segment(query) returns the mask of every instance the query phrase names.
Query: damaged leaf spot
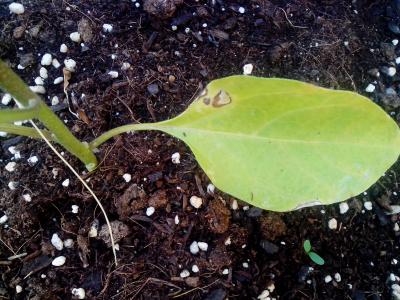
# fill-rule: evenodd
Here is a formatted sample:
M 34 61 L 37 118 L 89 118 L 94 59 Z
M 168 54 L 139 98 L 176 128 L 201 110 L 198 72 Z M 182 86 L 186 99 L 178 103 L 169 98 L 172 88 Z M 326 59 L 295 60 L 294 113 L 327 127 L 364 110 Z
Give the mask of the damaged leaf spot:
M 223 90 L 220 90 L 216 96 L 215 95 L 212 101 L 212 106 L 216 107 L 220 107 L 231 103 L 232 101 L 232 100 L 229 94 Z
M 207 97 L 203 99 L 203 101 L 205 105 L 209 105 L 211 101 L 210 98 Z

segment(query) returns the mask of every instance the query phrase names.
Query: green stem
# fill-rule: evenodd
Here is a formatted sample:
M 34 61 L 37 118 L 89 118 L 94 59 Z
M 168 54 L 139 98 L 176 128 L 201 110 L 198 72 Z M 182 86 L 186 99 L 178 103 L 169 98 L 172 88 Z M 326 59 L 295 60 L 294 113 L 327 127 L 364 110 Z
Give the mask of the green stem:
M 38 96 L 32 92 L 29 88 L 4 62 L 0 61 L 0 88 L 13 96 L 21 108 L 32 108 L 33 105 L 37 110 L 37 117 L 51 132 L 55 136 L 57 140 L 63 147 L 81 160 L 86 166 L 90 170 L 94 169 L 97 164 L 97 159 L 86 143 L 80 142 L 69 130 L 64 124 Z M 3 120 L 0 114 L 0 122 L 4 122 Z
M 118 127 L 110 130 L 104 133 L 89 143 L 89 148 L 93 150 L 95 149 L 105 142 L 109 139 L 113 137 L 122 133 L 129 132 L 148 130 L 160 130 L 158 124 L 159 124 L 162 122 L 155 124 L 146 123 L 140 124 L 131 124 Z
M 5 123 L 7 122 L 11 122 L 29 120 L 34 118 L 38 116 L 38 111 L 37 107 L 33 107 L 24 109 L 1 109 L 0 112 L 0 120 Z
M 41 139 L 41 137 L 37 131 L 34 128 L 22 126 L 19 126 L 7 123 L 0 123 L 0 131 L 5 132 L 12 134 L 30 137 L 32 138 Z M 45 137 L 51 141 L 53 141 L 57 142 L 57 141 L 54 136 L 52 136 L 50 132 L 46 130 L 41 130 L 41 131 L 45 136 Z

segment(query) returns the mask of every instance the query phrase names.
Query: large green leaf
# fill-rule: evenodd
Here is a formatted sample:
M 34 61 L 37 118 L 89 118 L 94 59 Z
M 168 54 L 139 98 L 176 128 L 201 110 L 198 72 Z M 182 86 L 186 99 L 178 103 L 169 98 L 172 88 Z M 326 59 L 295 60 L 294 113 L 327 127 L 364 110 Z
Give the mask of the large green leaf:
M 273 211 L 287 211 L 306 206 L 339 202 L 363 192 L 378 179 L 398 158 L 400 146 L 400 132 L 396 123 L 378 106 L 363 96 L 351 92 L 331 90 L 292 80 L 259 78 L 247 76 L 234 76 L 212 81 L 188 109 L 176 118 L 155 124 L 151 124 L 153 128 L 164 131 L 181 139 L 188 144 L 202 167 L 216 187 L 225 192 L 256 206 Z

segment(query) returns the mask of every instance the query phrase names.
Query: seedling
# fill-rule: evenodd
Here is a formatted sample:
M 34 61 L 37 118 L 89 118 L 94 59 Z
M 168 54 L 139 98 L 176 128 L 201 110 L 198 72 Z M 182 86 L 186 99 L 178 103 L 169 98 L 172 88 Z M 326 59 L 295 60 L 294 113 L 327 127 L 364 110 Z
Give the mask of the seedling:
M 319 265 L 324 265 L 325 262 L 323 258 L 316 253 L 312 251 L 311 252 L 312 248 L 310 241 L 311 240 L 305 240 L 303 246 L 305 251 L 311 260 L 315 263 Z
M 89 170 L 94 170 L 98 162 L 93 151 L 113 136 L 126 132 L 149 130 L 163 131 L 182 140 L 191 148 L 198 162 L 215 186 L 221 190 L 258 207 L 275 211 L 288 211 L 308 206 L 341 202 L 362 192 L 378 180 L 383 173 L 397 160 L 400 149 L 400 131 L 398 126 L 381 108 L 365 97 L 351 92 L 330 90 L 293 80 L 244 76 L 232 76 L 212 81 L 189 107 L 180 115 L 172 119 L 156 123 L 132 124 L 119 127 L 104 133 L 90 142 L 80 142 L 37 95 L 33 93 L 15 73 L 0 61 L 0 86 L 15 98 L 20 108 L 0 110 L 0 131 L 37 138 L 41 137 L 34 128 L 14 125 L 13 122 L 29 119 L 38 119 L 47 129 L 40 130 L 46 138 L 58 143 L 81 160 Z

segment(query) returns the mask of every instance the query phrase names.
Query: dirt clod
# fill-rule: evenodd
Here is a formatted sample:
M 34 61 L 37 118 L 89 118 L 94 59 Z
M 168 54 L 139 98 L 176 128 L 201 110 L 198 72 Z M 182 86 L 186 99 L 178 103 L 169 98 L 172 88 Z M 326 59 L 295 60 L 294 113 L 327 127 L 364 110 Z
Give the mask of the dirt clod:
M 212 232 L 220 234 L 226 232 L 229 226 L 230 222 L 230 216 L 231 214 L 229 209 L 218 199 L 213 199 L 210 203 L 208 207 L 206 217 L 208 221 L 208 223 Z
M 285 222 L 282 219 L 279 214 L 273 213 L 267 213 L 260 217 L 259 221 L 261 234 L 264 239 L 270 240 L 272 241 L 281 236 L 284 235 L 287 229 Z

